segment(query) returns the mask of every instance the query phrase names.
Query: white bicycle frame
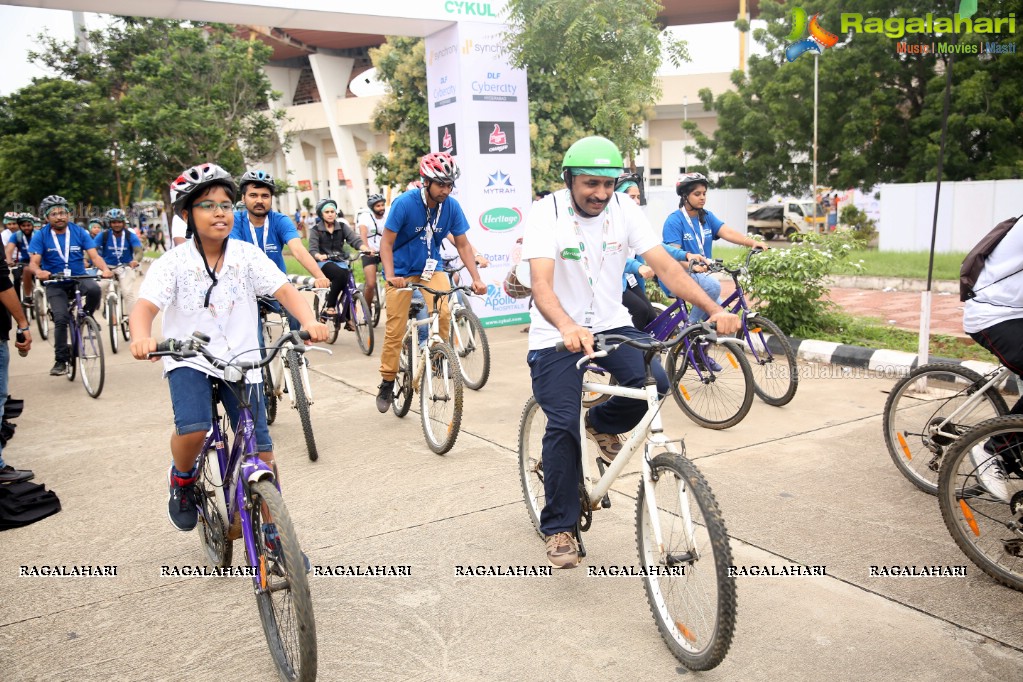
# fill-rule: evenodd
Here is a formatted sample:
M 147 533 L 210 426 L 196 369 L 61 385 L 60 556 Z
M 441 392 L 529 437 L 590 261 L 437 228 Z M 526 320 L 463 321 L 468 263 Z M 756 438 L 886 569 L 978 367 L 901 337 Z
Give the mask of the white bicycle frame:
M 982 396 L 1000 384 L 1014 373 L 1009 368 L 1002 366 L 985 384 L 938 424 L 934 435 L 946 437 L 954 441 L 959 438 L 959 434 L 944 431 L 945 426 L 950 422 L 957 423 L 960 416 L 969 414 L 982 401 Z
M 401 344 L 402 348 L 406 338 L 410 337 L 413 347 L 411 372 L 412 380 L 411 390 L 415 392 L 420 379 L 419 374 L 420 365 L 416 362 L 421 362 L 424 368 L 428 362 L 428 349 L 436 343 L 444 343 L 439 333 L 439 301 L 435 301 L 434 311 L 428 315 L 427 319 L 421 320 L 411 318 L 407 320 L 406 331 L 402 338 Z M 418 337 L 418 328 L 424 326 L 430 326 L 430 335 L 425 345 L 420 348 Z M 451 368 L 445 365 L 444 370 L 445 381 L 451 380 L 449 373 Z M 428 374 L 427 379 L 431 394 L 433 390 L 432 381 L 432 375 Z M 428 292 L 423 292 L 424 305 L 427 295 L 434 296 Z M 415 291 L 411 286 L 400 290 Z
M 597 510 L 614 481 L 624 469 L 633 455 L 643 446 L 642 479 L 652 526 L 659 551 L 663 552 L 664 547 L 650 463 L 654 450 L 659 449 L 672 454 L 683 455 L 682 449 L 664 436 L 660 412 L 662 400 L 658 395 L 656 385 L 647 385 L 641 388 L 633 388 L 597 383 L 583 382 L 581 394 L 592 393 L 636 399 L 647 402 L 647 410 L 622 449 L 598 479 L 591 479 L 591 457 L 587 456 L 587 438 L 585 430 L 585 408 L 580 410 L 580 435 L 582 447 L 582 469 L 584 485 L 593 510 Z M 695 528 L 684 488 L 680 488 L 680 505 L 686 535 L 691 538 L 695 533 Z M 581 369 L 591 362 L 591 358 L 585 356 L 576 365 Z M 608 350 L 597 351 L 594 357 L 606 357 Z
M 119 326 L 124 319 L 123 306 L 124 308 L 123 297 L 123 293 L 119 277 L 122 270 L 130 266 L 125 265 L 121 265 L 111 269 L 115 272 L 115 276 L 109 280 L 111 282 L 111 286 L 106 298 L 109 303 L 113 298 L 117 319 L 115 324 Z
M 297 409 L 293 379 L 287 364 L 287 354 L 282 351 L 269 365 L 270 373 L 272 378 L 274 389 L 280 400 L 282 392 L 287 392 L 291 409 Z M 310 406 L 314 403 L 308 371 L 308 362 L 303 352 L 299 357 L 302 382 L 306 397 Z M 271 320 L 268 315 L 264 318 L 263 327 L 263 336 L 268 344 L 273 338 L 272 327 L 281 327 L 282 331 L 285 325 L 286 316 L 282 313 L 274 313 L 280 316 L 277 320 Z M 332 354 L 331 350 L 312 345 L 308 350 L 313 351 L 319 351 Z

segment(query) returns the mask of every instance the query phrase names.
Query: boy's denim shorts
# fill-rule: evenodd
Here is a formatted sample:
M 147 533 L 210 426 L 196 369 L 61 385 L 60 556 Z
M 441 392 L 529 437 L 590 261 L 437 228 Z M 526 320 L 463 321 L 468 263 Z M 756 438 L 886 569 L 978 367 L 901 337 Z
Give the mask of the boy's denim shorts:
M 212 381 L 220 382 L 220 399 L 231 421 L 232 428 L 236 427 L 239 408 L 237 399 L 233 392 L 220 380 L 192 367 L 185 366 L 172 369 L 167 375 L 170 390 L 176 433 L 182 435 L 198 432 L 208 432 L 212 425 Z M 255 438 L 258 452 L 272 452 L 273 446 L 266 420 L 266 411 L 262 387 L 262 383 L 248 385 L 249 394 L 255 426 Z

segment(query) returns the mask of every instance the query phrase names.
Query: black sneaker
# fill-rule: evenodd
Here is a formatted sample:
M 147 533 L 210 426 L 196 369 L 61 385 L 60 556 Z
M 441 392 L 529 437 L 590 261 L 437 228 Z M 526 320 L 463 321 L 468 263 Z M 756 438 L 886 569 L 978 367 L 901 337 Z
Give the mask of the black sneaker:
M 22 482 L 30 480 L 34 477 L 34 472 L 27 470 L 18 470 L 9 465 L 6 465 L 0 469 L 0 483 L 11 483 Z
M 376 397 L 376 407 L 380 413 L 386 413 L 392 404 L 393 398 L 393 393 L 394 381 L 383 380 L 378 387 L 378 393 Z
M 49 372 L 49 376 L 61 376 L 67 373 L 67 363 L 58 361 L 53 366 Z
M 194 478 L 187 482 L 183 482 L 173 475 L 174 470 L 173 465 L 168 471 L 169 498 L 168 505 L 168 518 L 175 528 L 182 531 L 189 531 L 195 529 L 198 514 L 195 499 Z

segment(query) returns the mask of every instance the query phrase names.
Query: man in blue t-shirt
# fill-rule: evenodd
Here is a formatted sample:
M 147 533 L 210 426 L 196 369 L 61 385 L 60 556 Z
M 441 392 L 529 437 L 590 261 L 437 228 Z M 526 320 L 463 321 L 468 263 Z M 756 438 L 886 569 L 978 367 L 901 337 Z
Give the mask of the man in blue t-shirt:
M 7 262 L 11 265 L 12 274 L 16 282 L 21 282 L 22 302 L 31 306 L 32 278 L 27 268 L 30 258 L 28 248 L 35 230 L 32 214 L 20 213 L 17 220 L 18 231 L 14 232 L 9 239 L 5 248 Z
M 71 222 L 67 201 L 62 196 L 50 195 L 41 201 L 39 212 L 47 224 L 35 232 L 29 245 L 30 263 L 28 267 L 36 278 L 43 282 L 50 279 L 52 274 L 68 276 L 85 276 L 84 256 L 88 255 L 93 265 L 100 268 L 102 278 L 111 278 L 113 274 L 96 250 L 94 242 L 86 230 Z M 69 298 L 73 293 L 76 281 L 69 281 L 46 285 L 46 293 L 54 324 L 54 351 L 55 363 L 49 374 L 53 376 L 65 374 L 70 356 L 70 350 L 67 342 L 69 318 Z M 85 299 L 85 312 L 90 316 L 100 303 L 100 286 L 93 280 L 81 280 L 76 282 Z
M 293 222 L 286 215 L 271 210 L 271 205 L 276 189 L 275 181 L 269 173 L 251 170 L 243 174 L 239 183 L 241 193 L 246 209 L 235 213 L 234 222 L 231 238 L 255 244 L 273 261 L 282 272 L 287 273 L 282 247 L 287 245 L 291 253 L 315 279 L 314 286 L 328 289 L 331 283 L 324 275 L 314 259 L 303 244 L 299 233 Z M 292 330 L 298 330 L 300 325 L 297 319 L 288 314 L 289 325 Z
M 452 157 L 445 152 L 434 152 L 422 157 L 420 166 L 423 188 L 406 191 L 392 203 L 380 244 L 380 257 L 387 285 L 385 302 L 387 315 L 380 370 L 382 379 L 375 402 L 379 412 L 385 413 L 392 403 L 394 380 L 399 367 L 399 354 L 412 296 L 412 291 L 399 291 L 410 283 L 418 282 L 437 290 L 447 290 L 451 286 L 446 274 L 439 267 L 441 241 L 449 234 L 453 235 L 455 245 L 472 278 L 472 288 L 479 295 L 488 291 L 477 271 L 473 249 L 465 235 L 470 228 L 458 201 L 449 197 L 460 171 Z M 439 332 L 446 340 L 449 330 L 449 313 L 446 299 L 441 298 L 439 310 Z M 434 297 L 429 295 L 425 297 L 431 310 L 435 304 Z
M 122 314 L 129 316 L 137 300 L 135 289 L 138 268 L 144 252 L 141 242 L 133 232 L 126 228 L 126 215 L 120 208 L 112 208 L 105 215 L 106 229 L 94 240 L 98 252 L 105 263 L 115 271 L 115 276 L 120 286 L 124 303 Z M 110 281 L 102 283 L 104 299 L 112 286 Z
M 664 244 L 679 248 L 686 252 L 686 260 L 689 265 L 691 275 L 715 302 L 720 303 L 721 284 L 715 277 L 700 271 L 706 268 L 702 265 L 712 258 L 712 241 L 721 238 L 733 243 L 751 248 L 767 249 L 763 242 L 757 241 L 727 226 L 714 214 L 704 209 L 709 182 L 701 173 L 692 172 L 681 175 L 676 184 L 676 191 L 680 198 L 679 209 L 668 216 L 663 226 L 662 239 Z M 700 308 L 693 306 L 689 322 L 694 323 L 707 319 L 707 313 Z

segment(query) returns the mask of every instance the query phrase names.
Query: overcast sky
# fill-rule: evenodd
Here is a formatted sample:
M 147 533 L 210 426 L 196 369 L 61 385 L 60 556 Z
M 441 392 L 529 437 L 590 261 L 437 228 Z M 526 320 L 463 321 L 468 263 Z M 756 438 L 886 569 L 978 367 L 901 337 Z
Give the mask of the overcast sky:
M 6 95 L 30 83 L 32 78 L 48 75 L 43 69 L 29 62 L 27 54 L 35 46 L 35 38 L 40 32 L 66 40 L 73 39 L 73 24 L 71 11 L 0 5 L 0 26 L 4 26 L 3 67 L 0 71 L 0 95 Z M 678 36 L 688 41 L 692 61 L 678 70 L 667 68 L 662 73 L 701 73 L 729 71 L 738 66 L 738 35 L 730 22 L 690 27 L 677 27 L 672 29 Z M 86 22 L 91 31 L 105 24 L 103 15 L 85 14 Z

